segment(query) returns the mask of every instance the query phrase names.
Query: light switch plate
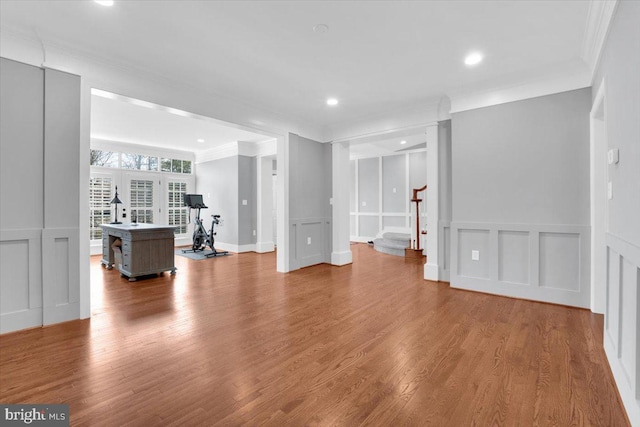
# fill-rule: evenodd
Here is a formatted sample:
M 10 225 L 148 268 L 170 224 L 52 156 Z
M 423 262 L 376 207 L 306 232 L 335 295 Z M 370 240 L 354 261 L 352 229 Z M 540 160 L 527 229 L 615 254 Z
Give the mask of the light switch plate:
M 477 250 L 472 250 L 471 253 L 471 259 L 475 261 L 479 261 L 479 251 Z
M 242 205 L 247 205 L 248 203 L 249 202 L 245 199 L 242 200 Z
M 311 245 L 311 237 L 308 237 L 307 240 L 307 244 L 310 245 Z

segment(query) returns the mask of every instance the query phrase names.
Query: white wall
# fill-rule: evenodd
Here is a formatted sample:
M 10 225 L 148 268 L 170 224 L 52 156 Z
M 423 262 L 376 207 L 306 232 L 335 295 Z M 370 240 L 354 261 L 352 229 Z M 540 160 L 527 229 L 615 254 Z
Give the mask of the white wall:
M 0 58 L 1 100 L 0 144 L 1 150 L 0 211 L 0 333 L 80 318 L 80 271 L 79 256 L 80 248 L 79 221 L 80 169 L 79 164 L 80 128 L 80 79 L 76 76 L 50 69 L 43 69 Z
M 350 191 L 351 241 L 366 242 L 372 240 L 382 231 L 389 228 L 411 230 L 414 220 L 414 216 L 410 200 L 412 196 L 412 189 L 422 187 L 426 182 L 426 151 L 422 150 L 416 152 L 356 159 L 350 161 Z M 421 207 L 421 228 L 426 225 L 426 202 L 422 202 Z
M 323 144 L 291 133 L 289 140 L 288 176 L 290 197 L 288 226 L 289 232 L 289 269 L 293 270 L 314 264 L 331 262 L 332 242 L 332 212 L 330 202 L 332 191 L 332 149 L 331 144 Z
M 606 293 L 604 347 L 620 394 L 632 425 L 640 425 L 640 54 L 640 1 L 621 1 L 618 5 L 594 80 L 594 96 L 598 93 L 604 81 L 604 116 L 607 149 L 619 149 L 620 163 L 607 166 L 606 179 L 612 184 L 613 198 L 596 201 L 605 207 L 606 255 L 604 260 L 606 272 Z
M 452 120 L 452 168 L 451 286 L 461 288 L 581 307 L 590 306 L 589 117 L 591 94 L 588 88 L 453 114 Z M 472 260 L 472 251 L 479 251 L 479 260 Z

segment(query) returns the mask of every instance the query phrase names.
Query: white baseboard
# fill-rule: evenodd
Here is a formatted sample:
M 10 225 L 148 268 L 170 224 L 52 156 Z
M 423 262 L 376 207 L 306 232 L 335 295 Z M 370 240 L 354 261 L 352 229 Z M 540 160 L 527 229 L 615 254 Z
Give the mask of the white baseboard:
M 274 242 L 257 242 L 255 246 L 255 252 L 259 253 L 263 253 L 272 252 L 275 250 L 275 246 Z
M 235 244 L 231 244 L 223 242 L 215 242 L 215 246 L 217 250 L 222 250 L 237 253 L 252 252 L 256 252 L 256 244 L 239 245 Z
M 424 266 L 424 279 L 427 280 L 434 281 L 438 281 L 440 280 L 439 273 L 440 270 L 439 265 L 435 264 L 427 263 Z
M 369 243 L 367 242 L 372 241 L 376 238 L 375 237 L 361 236 L 350 236 L 350 241 L 354 242 L 363 243 Z
M 616 351 L 605 338 L 604 348 L 616 385 L 629 420 L 632 426 L 640 426 L 640 401 L 635 396 L 632 389 L 627 380 L 627 375 L 617 355 Z
M 332 252 L 331 257 L 331 264 L 333 265 L 340 266 L 350 264 L 352 263 L 352 253 L 349 249 L 348 251 L 336 252 Z

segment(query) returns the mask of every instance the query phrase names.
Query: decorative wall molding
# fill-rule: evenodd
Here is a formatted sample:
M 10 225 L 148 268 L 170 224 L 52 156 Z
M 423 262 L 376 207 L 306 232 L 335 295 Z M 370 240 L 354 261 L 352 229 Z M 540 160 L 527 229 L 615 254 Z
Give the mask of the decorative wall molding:
M 487 107 L 558 93 L 580 89 L 591 86 L 591 74 L 585 66 L 577 66 L 570 69 L 560 70 L 542 78 L 536 78 L 523 82 L 503 86 L 499 86 L 479 91 L 473 91 L 450 94 L 451 104 L 451 114 L 469 110 Z
M 587 64 L 590 70 L 591 76 L 593 78 L 598 65 L 605 41 L 606 40 L 611 22 L 617 8 L 618 0 L 590 0 L 589 7 L 586 30 L 583 40 L 582 53 L 582 58 Z
M 606 236 L 607 254 L 607 289 L 604 332 L 604 349 L 619 392 L 632 425 L 640 425 L 640 247 L 608 232 Z
M 59 41 L 50 39 L 40 41 L 35 35 L 4 25 L 0 32 L 0 50 L 4 57 L 40 67 L 51 66 L 58 70 L 80 75 L 84 78 L 89 77 L 83 69 L 92 69 L 90 79 L 95 82 L 108 80 L 102 76 L 115 73 L 117 80 L 125 76 L 133 77 L 157 87 L 164 87 L 184 93 L 189 97 L 195 94 L 217 101 L 216 106 L 222 114 L 212 114 L 199 112 L 195 109 L 177 105 L 172 106 L 204 116 L 228 122 L 232 125 L 237 125 L 249 131 L 272 136 L 282 135 L 285 129 L 291 129 L 310 136 L 315 139 L 324 140 L 321 128 L 298 117 L 290 117 L 267 107 L 255 105 L 220 92 L 194 85 L 175 76 L 145 67 L 135 66 L 112 57 L 107 57 L 73 47 Z M 98 88 L 122 95 L 139 96 L 125 91 L 102 86 Z M 164 105 L 165 103 L 143 97 L 139 99 Z M 277 123 L 276 128 L 266 127 L 267 122 Z M 265 119 L 258 121 L 254 117 L 264 117 Z M 93 75 L 96 71 L 100 73 L 100 77 Z M 116 86 L 122 87 L 117 81 Z
M 290 242 L 291 259 L 290 264 L 290 271 L 309 266 L 322 263 L 331 263 L 332 245 L 332 219 L 327 217 L 315 218 L 290 219 L 289 226 L 290 232 L 289 236 Z
M 196 166 L 198 164 L 230 157 L 237 156 L 239 155 L 239 147 L 237 142 L 233 142 L 227 144 L 200 152 L 196 153 L 195 162 Z
M 43 285 L 43 325 L 48 325 L 80 318 L 80 291 L 78 286 L 79 280 L 79 228 L 44 228 L 42 232 L 42 245 L 43 259 L 42 263 Z
M 42 229 L 13 229 L 13 230 L 0 230 L 0 239 L 2 251 L 2 258 L 12 267 L 3 269 L 2 276 L 2 283 L 6 280 L 11 281 L 13 292 L 9 294 L 3 294 L 3 298 L 10 298 L 2 302 L 4 308 L 0 314 L 0 334 L 7 333 L 27 328 L 42 326 L 43 322 L 42 269 L 42 254 L 41 250 Z M 26 280 L 21 283 L 8 275 L 19 271 L 24 270 L 28 273 L 18 278 Z M 24 249 L 26 254 L 17 253 L 15 245 Z M 26 300 L 19 302 L 18 294 L 26 295 Z M 15 260 L 11 259 L 10 255 L 15 255 Z
M 451 287 L 532 300 L 586 308 L 590 306 L 590 227 L 576 225 L 466 223 L 453 221 L 451 225 L 451 267 L 450 271 Z M 479 260 L 472 260 L 471 255 L 472 250 L 479 250 Z
M 439 251 L 439 281 L 450 282 L 451 249 L 451 221 L 439 220 L 439 240 L 440 238 Z

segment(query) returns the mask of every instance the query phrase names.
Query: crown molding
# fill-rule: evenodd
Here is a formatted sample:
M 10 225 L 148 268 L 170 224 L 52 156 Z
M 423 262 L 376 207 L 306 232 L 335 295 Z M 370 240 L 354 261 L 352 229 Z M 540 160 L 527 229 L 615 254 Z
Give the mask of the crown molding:
M 474 109 L 487 107 L 543 96 L 579 89 L 591 86 L 591 73 L 585 66 L 555 73 L 544 78 L 530 80 L 526 82 L 483 90 L 449 95 L 451 102 L 451 113 L 457 113 Z
M 198 164 L 221 159 L 240 155 L 239 151 L 240 151 L 238 142 L 233 142 L 227 144 L 200 152 L 196 153 L 195 160 L 195 164 Z
M 582 49 L 582 58 L 587 64 L 593 77 L 597 68 L 600 58 L 609 30 L 611 22 L 617 8 L 619 0 L 590 0 L 586 26 Z
M 224 110 L 238 112 L 243 118 L 216 117 L 198 113 L 246 130 L 272 137 L 284 135 L 292 129 L 296 132 L 311 134 L 313 138 L 318 138 L 322 133 L 320 127 L 300 117 L 289 115 L 206 88 L 201 87 L 176 76 L 165 73 L 159 73 L 153 69 L 136 65 L 114 58 L 81 49 L 53 39 L 44 40 L 33 34 L 16 28 L 4 26 L 0 30 L 0 46 L 3 57 L 43 68 L 48 67 L 84 77 L 88 77 L 81 70 L 89 70 L 92 75 L 96 69 L 101 74 L 106 74 L 101 70 L 110 70 L 117 78 L 132 77 L 145 81 L 149 81 L 163 87 L 168 87 L 189 93 L 214 99 L 225 106 Z M 129 93 L 120 93 L 109 88 L 97 88 L 111 91 L 124 96 L 136 96 Z M 101 82 L 104 78 L 91 75 L 93 83 Z

